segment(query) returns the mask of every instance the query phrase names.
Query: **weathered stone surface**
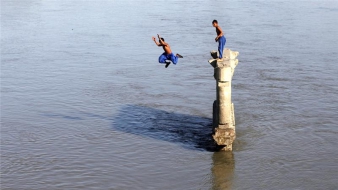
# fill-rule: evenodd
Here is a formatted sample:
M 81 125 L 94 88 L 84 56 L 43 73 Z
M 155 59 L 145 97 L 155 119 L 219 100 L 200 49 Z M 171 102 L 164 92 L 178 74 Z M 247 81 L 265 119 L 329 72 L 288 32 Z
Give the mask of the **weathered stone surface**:
M 227 82 L 225 83 L 218 83 L 217 90 L 217 97 L 216 95 L 218 102 L 219 100 L 219 104 L 222 105 L 231 104 L 231 82 Z
M 231 60 L 235 59 L 236 59 L 236 58 L 239 54 L 240 53 L 236 51 L 232 51 L 229 49 L 224 49 L 223 53 L 224 57 L 228 58 L 229 59 L 233 59 Z
M 223 51 L 223 59 L 225 60 L 236 59 L 236 58 L 239 54 L 239 52 L 235 51 L 231 51 L 230 49 L 226 48 Z M 212 59 L 216 59 L 220 56 L 219 55 L 218 51 L 214 50 L 210 52 L 212 57 L 214 58 Z
M 232 67 L 232 68 L 236 67 L 238 63 L 238 59 L 231 60 L 227 60 L 223 59 L 223 61 L 219 61 L 216 59 L 211 59 L 207 61 L 215 68 L 218 67 Z
M 213 137 L 215 141 L 216 141 L 218 145 L 223 145 L 227 146 L 232 145 L 232 144 L 236 137 L 235 129 L 231 128 L 222 129 L 220 128 L 216 128 L 214 132 L 214 133 Z
M 223 149 L 220 150 L 225 151 L 232 151 L 232 145 L 233 144 L 225 146 Z
M 218 51 L 214 51 L 216 50 L 210 52 L 212 57 L 214 58 L 212 59 L 217 59 L 219 55 Z
M 231 109 L 231 105 L 227 104 L 222 104 L 224 105 L 219 105 L 219 119 L 218 123 L 221 124 L 231 124 L 232 126 L 232 118 Z
M 234 109 L 234 105 L 232 102 L 232 111 L 231 109 L 232 115 L 232 123 L 234 127 L 235 125 L 235 118 Z
M 231 67 L 228 67 L 225 66 L 221 67 L 216 67 L 214 73 L 215 71 L 215 77 L 216 81 L 224 82 L 228 82 L 232 80 L 232 71 Z

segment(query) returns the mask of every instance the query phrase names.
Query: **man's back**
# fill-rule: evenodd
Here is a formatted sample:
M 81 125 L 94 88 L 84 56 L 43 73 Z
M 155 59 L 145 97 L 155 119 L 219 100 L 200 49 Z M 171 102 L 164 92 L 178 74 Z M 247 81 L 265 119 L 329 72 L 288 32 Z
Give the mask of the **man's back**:
M 222 32 L 221 28 L 218 26 L 217 25 L 216 30 L 217 35 L 220 35 Z

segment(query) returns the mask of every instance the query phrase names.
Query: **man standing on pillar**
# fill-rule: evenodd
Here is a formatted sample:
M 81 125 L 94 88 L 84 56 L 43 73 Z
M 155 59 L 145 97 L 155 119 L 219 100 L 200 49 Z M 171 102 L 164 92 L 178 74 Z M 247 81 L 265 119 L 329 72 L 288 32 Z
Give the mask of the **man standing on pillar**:
M 167 68 L 171 62 L 169 61 L 171 61 L 176 65 L 178 61 L 178 58 L 182 58 L 184 57 L 179 54 L 174 55 L 172 52 L 170 47 L 169 44 L 164 41 L 164 38 L 162 38 L 158 35 L 159 42 L 157 42 L 155 37 L 152 37 L 153 41 L 155 42 L 157 46 L 162 46 L 164 51 L 164 52 L 159 58 L 159 63 L 164 63 L 166 64 L 165 68 Z
M 215 41 L 219 43 L 218 47 L 219 55 L 218 61 L 223 61 L 223 51 L 226 41 L 226 39 L 223 32 L 221 28 L 218 24 L 218 21 L 217 20 L 213 20 L 212 25 L 216 28 L 217 38 L 216 36 Z

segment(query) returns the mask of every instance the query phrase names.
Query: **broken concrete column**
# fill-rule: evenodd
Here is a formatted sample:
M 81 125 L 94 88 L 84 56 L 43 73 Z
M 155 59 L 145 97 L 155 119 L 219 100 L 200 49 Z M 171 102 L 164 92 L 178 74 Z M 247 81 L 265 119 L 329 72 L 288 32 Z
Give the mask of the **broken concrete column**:
M 216 99 L 213 105 L 213 124 L 214 132 L 213 137 L 218 145 L 224 146 L 223 150 L 230 151 L 232 150 L 232 144 L 236 136 L 235 129 L 234 106 L 231 100 L 231 83 L 234 70 L 238 63 L 238 59 L 236 58 L 240 52 L 232 51 L 229 49 L 224 49 L 223 54 L 223 61 L 217 61 L 218 55 L 218 51 L 212 51 L 210 55 L 214 58 L 209 60 L 209 62 L 214 68 L 214 77 L 216 81 Z

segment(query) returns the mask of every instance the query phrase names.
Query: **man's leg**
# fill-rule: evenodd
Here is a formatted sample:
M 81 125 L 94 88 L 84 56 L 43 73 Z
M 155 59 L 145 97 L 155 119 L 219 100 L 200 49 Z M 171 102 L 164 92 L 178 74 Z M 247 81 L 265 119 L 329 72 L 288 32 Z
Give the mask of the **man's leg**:
M 183 58 L 183 56 L 177 53 L 176 56 L 176 57 L 181 58 Z
M 218 49 L 219 53 L 219 59 L 222 59 L 223 57 L 223 51 L 225 46 L 226 40 L 224 36 L 221 37 L 221 39 L 220 37 L 218 41 L 219 43 Z
M 173 63 L 174 64 L 176 65 L 178 62 L 178 57 L 176 56 L 172 53 L 171 55 L 170 53 L 170 59 Z
M 161 54 L 163 55 L 160 55 L 159 59 L 159 63 L 164 63 L 162 64 L 168 63 L 166 62 L 167 58 L 167 57 L 165 53 Z

